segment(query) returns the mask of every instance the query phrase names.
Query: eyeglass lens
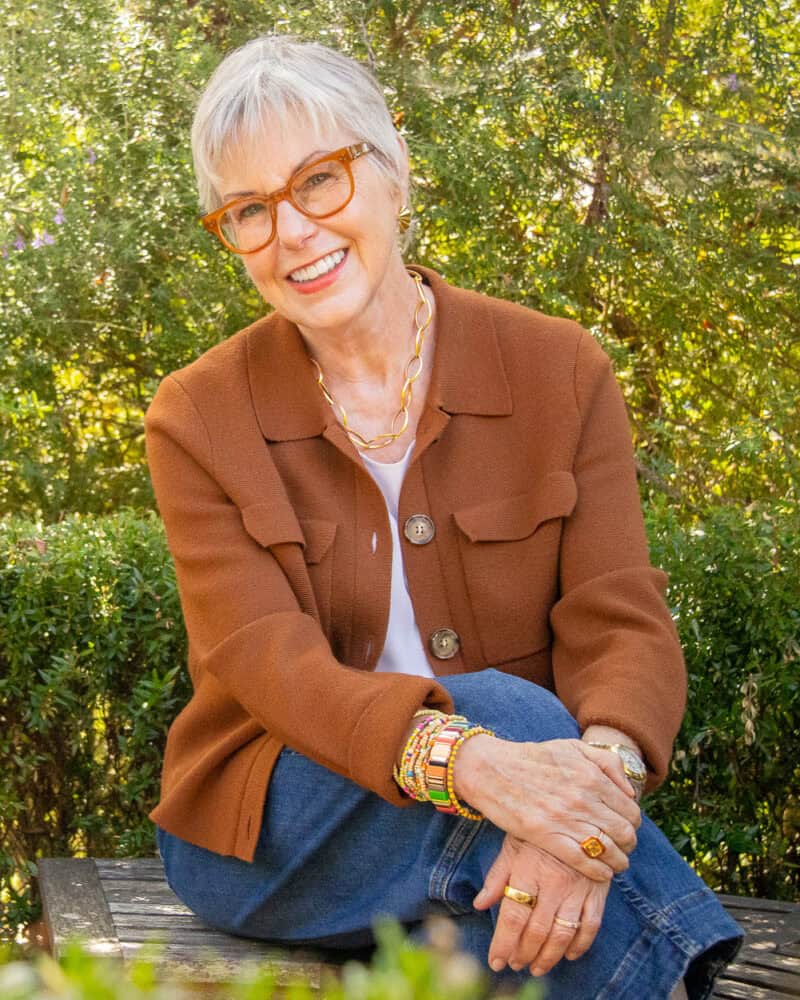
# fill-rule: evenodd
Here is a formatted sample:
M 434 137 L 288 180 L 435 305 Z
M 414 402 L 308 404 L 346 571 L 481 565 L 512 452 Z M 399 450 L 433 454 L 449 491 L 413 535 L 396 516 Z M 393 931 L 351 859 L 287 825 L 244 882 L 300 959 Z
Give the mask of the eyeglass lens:
M 308 216 L 318 218 L 332 214 L 344 207 L 353 193 L 351 174 L 343 163 L 333 160 L 311 165 L 297 172 L 291 180 L 289 188 L 290 199 L 296 208 Z M 246 252 L 261 247 L 271 239 L 273 234 L 272 213 L 268 199 L 254 198 L 237 200 L 224 215 L 219 223 L 225 238 L 233 247 Z

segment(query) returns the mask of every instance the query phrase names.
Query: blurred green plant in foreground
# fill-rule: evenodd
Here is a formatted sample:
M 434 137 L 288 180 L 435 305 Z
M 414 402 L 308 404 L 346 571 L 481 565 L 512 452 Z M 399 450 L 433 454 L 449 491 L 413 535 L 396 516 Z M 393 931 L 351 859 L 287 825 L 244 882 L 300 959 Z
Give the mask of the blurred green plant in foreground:
M 445 918 L 433 918 L 426 926 L 429 945 L 423 948 L 411 942 L 398 922 L 387 919 L 375 925 L 377 950 L 369 967 L 358 962 L 346 962 L 338 976 L 328 973 L 319 989 L 300 979 L 288 982 L 267 963 L 247 966 L 233 981 L 217 986 L 203 986 L 202 995 L 220 1000 L 269 1000 L 275 996 L 289 1000 L 480 1000 L 490 995 L 487 979 L 476 959 L 457 950 L 457 927 Z M 68 946 L 60 963 L 44 953 L 30 960 L 14 957 L 11 947 L 0 951 L 0 996 L 5 1000 L 63 1000 L 186 1000 L 197 995 L 196 985 L 183 981 L 158 967 L 159 946 L 146 946 L 143 956 L 124 966 L 118 960 L 91 955 L 77 940 Z M 533 979 L 513 995 L 518 1000 L 539 1000 L 542 994 L 539 986 Z

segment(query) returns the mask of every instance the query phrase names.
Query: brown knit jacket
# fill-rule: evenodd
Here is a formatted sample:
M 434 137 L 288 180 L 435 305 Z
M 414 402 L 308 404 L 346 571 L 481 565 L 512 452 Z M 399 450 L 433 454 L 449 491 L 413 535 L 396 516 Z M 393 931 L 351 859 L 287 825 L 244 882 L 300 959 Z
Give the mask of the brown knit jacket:
M 400 806 L 407 803 L 392 779 L 392 764 L 412 715 L 423 704 L 453 710 L 449 693 L 433 679 L 374 672 L 388 624 L 392 541 L 383 497 L 320 392 L 297 328 L 276 314 L 241 331 L 163 381 L 146 415 L 147 450 L 152 479 L 175 565 L 190 646 L 189 667 L 195 693 L 169 729 L 160 801 L 150 817 L 169 832 L 208 849 L 252 861 L 271 769 L 284 743 Z M 579 325 L 450 286 L 432 271 L 417 267 L 431 287 L 437 304 L 437 344 L 431 386 L 400 498 L 399 523 L 420 512 L 432 519 L 436 534 L 427 545 L 401 541 L 408 585 L 423 643 L 440 628 L 453 629 L 461 646 L 452 658 L 440 659 L 428 648 L 430 666 L 439 675 L 496 667 L 553 690 L 581 724 L 602 723 L 623 729 L 645 750 L 653 784 L 663 778 L 684 707 L 685 673 L 677 636 L 663 597 L 666 575 L 650 567 L 624 404 L 606 355 Z

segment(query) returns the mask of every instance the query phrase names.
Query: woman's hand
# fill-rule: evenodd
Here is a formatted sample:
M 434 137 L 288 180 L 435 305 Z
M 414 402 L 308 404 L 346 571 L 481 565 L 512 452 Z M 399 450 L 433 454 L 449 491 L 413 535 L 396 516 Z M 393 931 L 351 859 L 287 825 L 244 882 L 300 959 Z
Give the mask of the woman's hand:
M 476 909 L 484 910 L 501 900 L 498 919 L 488 956 L 490 966 L 498 972 L 507 964 L 517 971 L 528 965 L 532 975 L 545 975 L 563 956 L 570 960 L 578 958 L 589 949 L 599 929 L 609 888 L 609 882 L 599 883 L 580 875 L 542 850 L 507 834 L 500 852 L 486 877 L 484 887 L 475 900 Z M 505 897 L 502 892 L 507 884 L 538 898 L 533 908 Z
M 458 797 L 480 811 L 499 828 L 527 843 L 539 847 L 590 879 L 605 881 L 628 867 L 627 855 L 636 847 L 636 831 L 642 819 L 630 785 L 614 755 L 591 747 L 578 740 L 555 740 L 538 743 L 515 743 L 480 734 L 466 741 L 459 750 L 454 769 L 455 790 Z M 588 857 L 579 844 L 590 837 L 597 837 L 605 849 L 599 858 Z

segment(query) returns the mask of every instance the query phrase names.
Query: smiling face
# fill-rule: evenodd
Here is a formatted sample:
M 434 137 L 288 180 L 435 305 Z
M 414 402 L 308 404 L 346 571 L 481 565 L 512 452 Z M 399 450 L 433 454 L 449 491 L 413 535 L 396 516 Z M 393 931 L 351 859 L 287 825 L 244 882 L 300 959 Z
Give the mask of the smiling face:
M 355 187 L 352 199 L 341 211 L 324 219 L 309 219 L 285 199 L 276 206 L 276 236 L 269 245 L 242 258 L 250 276 L 265 301 L 307 333 L 344 329 L 379 313 L 381 300 L 391 301 L 395 283 L 407 281 L 396 238 L 396 217 L 403 199 L 375 162 L 375 153 L 368 153 L 350 163 Z M 345 134 L 334 126 L 321 131 L 302 123 L 284 132 L 272 130 L 267 122 L 261 134 L 237 145 L 218 167 L 218 190 L 224 203 L 246 194 L 266 195 L 284 187 L 297 169 L 362 137 Z

